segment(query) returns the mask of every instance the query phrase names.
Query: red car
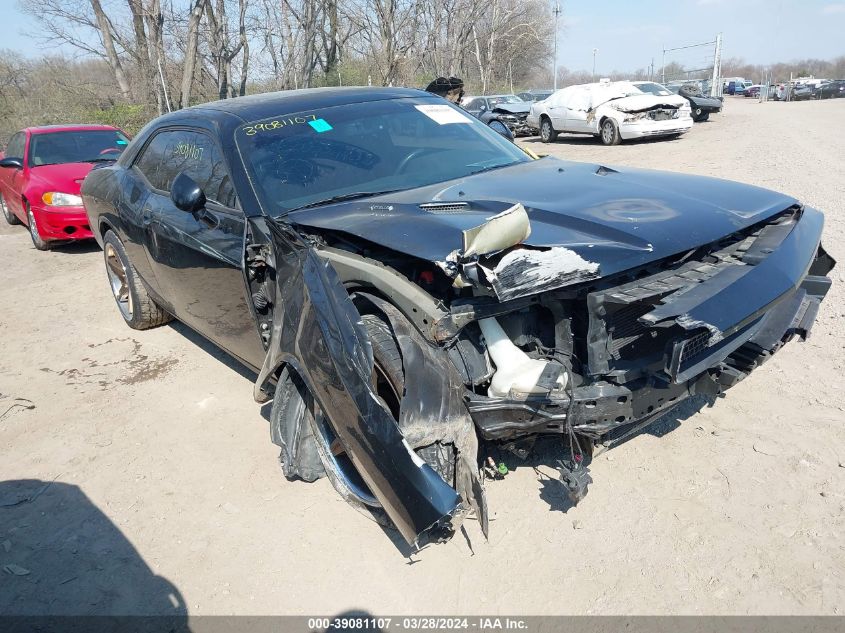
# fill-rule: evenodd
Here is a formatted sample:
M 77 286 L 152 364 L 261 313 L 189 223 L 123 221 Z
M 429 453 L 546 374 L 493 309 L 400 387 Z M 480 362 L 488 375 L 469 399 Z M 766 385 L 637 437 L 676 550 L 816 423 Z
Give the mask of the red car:
M 48 250 L 51 246 L 73 240 L 93 238 L 80 195 L 81 183 L 95 163 L 113 161 L 122 153 L 129 141 L 128 137 L 117 128 L 103 125 L 59 125 L 27 128 L 15 134 L 10 140 L 5 152 L 0 154 L 0 208 L 8 223 L 14 225 L 23 223 L 27 225 L 35 247 L 39 250 Z

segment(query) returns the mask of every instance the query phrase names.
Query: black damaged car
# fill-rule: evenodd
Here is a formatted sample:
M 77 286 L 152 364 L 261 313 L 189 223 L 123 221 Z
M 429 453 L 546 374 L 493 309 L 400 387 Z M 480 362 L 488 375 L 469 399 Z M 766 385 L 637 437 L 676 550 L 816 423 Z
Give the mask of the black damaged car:
M 575 502 L 586 492 L 590 454 L 596 445 L 608 446 L 693 394 L 717 395 L 740 381 L 793 337 L 806 338 L 829 286 L 833 261 L 820 246 L 823 214 L 787 196 L 751 186 L 701 177 L 533 158 L 463 111 L 427 93 L 405 89 L 341 88 L 258 95 L 196 106 L 160 117 L 142 130 L 116 162 L 92 170 L 81 188 L 90 224 L 104 251 L 106 274 L 121 314 L 129 326 L 141 330 L 179 319 L 258 373 L 254 394 L 259 403 L 273 398 L 271 432 L 287 476 L 311 481 L 326 474 L 347 501 L 396 527 L 410 544 L 450 537 L 468 512 L 475 512 L 486 534 L 487 512 L 480 466 L 490 444 L 519 453 L 541 434 L 561 437 L 560 474 Z

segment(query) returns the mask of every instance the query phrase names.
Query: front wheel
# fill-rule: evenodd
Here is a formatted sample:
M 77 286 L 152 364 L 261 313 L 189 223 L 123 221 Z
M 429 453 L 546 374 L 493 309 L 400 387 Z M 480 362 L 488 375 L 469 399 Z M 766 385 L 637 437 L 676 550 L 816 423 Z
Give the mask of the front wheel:
M 103 240 L 103 249 L 108 281 L 122 317 L 129 327 L 140 331 L 168 323 L 173 317 L 163 309 L 151 298 L 128 257 L 121 241 L 113 231 L 109 230 L 105 234 Z
M 51 243 L 41 238 L 37 225 L 36 219 L 28 201 L 25 205 L 27 213 L 27 219 L 29 231 L 34 247 L 40 251 L 46 251 L 51 249 Z
M 274 442 L 282 446 L 281 458 L 285 474 L 295 474 L 309 481 L 317 477 L 301 443 L 299 447 L 285 446 L 285 437 L 292 438 L 292 434 L 284 432 L 290 425 L 301 426 L 303 434 L 312 436 L 319 461 L 333 486 L 343 499 L 355 508 L 385 526 L 393 525 L 375 495 L 369 489 L 347 453 L 331 422 L 322 411 L 307 388 L 298 377 L 289 376 L 277 386 L 271 413 L 271 436 Z M 400 350 L 389 325 L 377 315 L 364 314 L 362 320 L 372 346 L 374 363 L 371 383 L 378 397 L 398 423 L 405 378 Z M 456 454 L 453 445 L 437 442 L 430 445 L 415 449 L 415 453 L 426 462 L 451 486 L 455 485 Z M 285 464 L 286 457 L 290 458 L 295 449 L 299 455 L 299 465 Z
M 548 143 L 553 142 L 556 140 L 558 132 L 553 127 L 551 120 L 547 117 L 543 117 L 541 121 L 540 130 L 540 135 L 542 143 Z
M 9 208 L 1 192 L 0 195 L 0 209 L 2 212 L 6 221 L 10 225 L 20 225 L 21 221 Z
M 600 135 L 601 140 L 604 145 L 617 145 L 621 142 L 621 138 L 617 124 L 615 120 L 611 118 L 607 118 L 602 123 Z

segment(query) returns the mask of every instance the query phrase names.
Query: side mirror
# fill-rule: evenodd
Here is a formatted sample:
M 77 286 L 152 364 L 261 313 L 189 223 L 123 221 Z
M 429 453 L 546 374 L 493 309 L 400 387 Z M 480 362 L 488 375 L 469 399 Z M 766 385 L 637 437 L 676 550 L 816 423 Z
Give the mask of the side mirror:
M 206 203 L 206 197 L 200 186 L 189 176 L 185 172 L 181 172 L 174 180 L 171 186 L 171 190 L 170 197 L 176 207 L 186 212 L 193 213 L 198 211 L 205 207 Z
M 7 157 L 0 160 L 0 168 L 6 168 L 23 169 L 23 163 L 21 159 L 16 157 Z

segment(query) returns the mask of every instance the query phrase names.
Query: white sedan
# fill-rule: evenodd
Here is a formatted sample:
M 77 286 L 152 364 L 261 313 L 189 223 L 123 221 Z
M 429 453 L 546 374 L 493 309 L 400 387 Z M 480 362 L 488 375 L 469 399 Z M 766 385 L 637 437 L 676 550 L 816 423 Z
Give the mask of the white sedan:
M 605 145 L 616 145 L 622 140 L 653 136 L 669 136 L 683 134 L 693 127 L 689 102 L 678 95 L 657 96 L 645 93 L 629 82 L 620 81 L 571 86 L 557 91 L 545 100 L 532 104 L 527 120 L 529 126 L 540 131 L 541 140 L 546 143 L 554 141 L 559 132 L 589 134 L 599 137 Z

